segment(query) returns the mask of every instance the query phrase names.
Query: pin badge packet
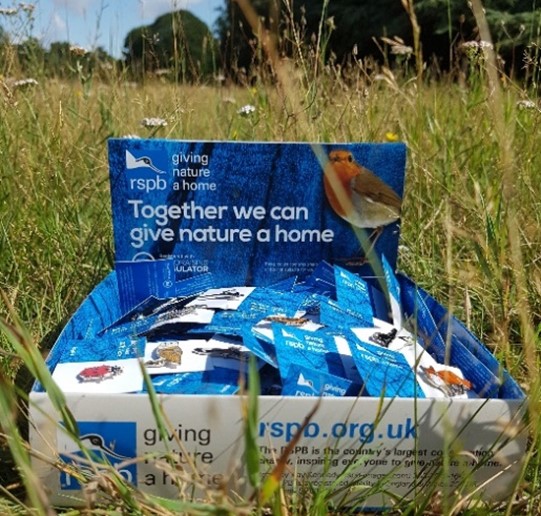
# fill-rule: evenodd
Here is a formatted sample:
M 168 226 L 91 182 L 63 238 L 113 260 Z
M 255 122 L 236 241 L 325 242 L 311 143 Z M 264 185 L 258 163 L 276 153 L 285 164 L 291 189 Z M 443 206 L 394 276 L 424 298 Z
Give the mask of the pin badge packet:
M 170 311 L 166 310 L 117 325 L 113 325 L 105 330 L 102 336 L 124 336 L 135 335 L 146 336 L 167 335 L 183 333 L 191 326 L 207 324 L 212 321 L 215 311 L 196 306 L 189 307 L 185 305 L 181 308 L 175 308 L 175 304 L 169 304 Z
M 274 315 L 284 314 L 287 316 L 294 316 L 299 306 L 301 306 L 305 298 L 304 295 L 280 292 L 269 288 L 257 288 L 250 295 L 239 307 L 237 310 L 224 310 L 216 313 L 211 323 L 203 327 L 191 330 L 192 333 L 211 332 L 234 336 L 240 336 L 245 325 L 255 325 L 266 317 L 271 317 Z
M 269 288 L 274 290 L 286 292 L 292 292 L 293 288 L 294 288 L 298 281 L 298 276 L 292 276 L 276 282 L 270 285 L 269 284 Z
M 363 381 L 363 386 L 361 390 L 361 395 L 375 397 L 410 397 L 425 398 L 424 393 L 418 382 L 415 374 L 405 358 L 401 353 L 376 345 L 357 340 L 350 343 L 353 358 Z
M 154 296 L 150 296 L 125 313 L 111 324 L 100 330 L 99 334 L 107 333 L 107 331 L 115 327 L 123 325 L 123 324 L 143 319 L 153 314 L 154 311 L 164 303 L 170 299 L 161 299 Z
M 255 335 L 270 343 L 274 343 L 275 330 L 284 326 L 298 328 L 310 332 L 314 332 L 324 327 L 323 325 L 315 321 L 320 318 L 308 315 L 303 310 L 290 317 L 283 314 L 279 314 L 268 316 L 253 326 L 253 331 Z
M 334 266 L 326 261 L 320 261 L 312 273 L 307 277 L 303 283 L 303 286 L 310 288 L 313 292 L 332 297 L 336 295 L 335 275 Z
M 360 385 L 356 385 L 350 380 L 320 371 L 298 364 L 292 364 L 289 368 L 286 378 L 283 381 L 282 394 L 286 396 L 318 397 L 321 396 L 326 397 L 330 396 L 334 397 L 353 396 L 357 394 L 360 389 Z
M 140 365 L 140 360 L 136 358 L 131 359 L 58 363 L 51 376 L 61 390 L 66 393 L 128 393 L 141 391 L 143 384 L 143 377 Z
M 336 289 L 336 298 L 339 306 L 354 314 L 358 314 L 360 318 L 366 319 L 370 321 L 374 318 L 373 303 L 371 299 L 369 286 L 362 278 L 340 267 L 334 266 Z
M 134 358 L 138 358 L 143 355 L 146 343 L 146 339 L 133 337 L 99 337 L 87 339 L 71 339 L 67 341 L 59 360 L 60 363 L 72 363 L 98 361 L 108 361 Z
M 499 379 L 451 333 L 450 346 L 447 346 L 444 341 L 441 330 L 437 325 L 424 299 L 417 288 L 413 290 L 404 289 L 411 297 L 415 307 L 415 318 L 411 318 L 409 325 L 414 327 L 424 348 L 434 357 L 437 363 L 444 364 L 449 356 L 449 365 L 456 367 L 468 378 L 467 382 L 472 386 L 471 391 L 487 398 L 498 397 L 501 383 Z
M 332 299 L 321 297 L 319 307 L 319 317 L 320 323 L 326 327 L 344 332 L 348 332 L 353 327 L 369 327 L 373 326 L 373 315 L 370 309 L 364 313 L 359 309 L 352 311 L 346 306 L 340 304 Z
M 243 345 L 241 340 L 229 338 L 223 335 L 214 335 L 208 342 L 208 354 L 212 368 L 229 369 L 246 372 L 249 359 L 251 352 L 248 348 Z
M 376 331 L 364 328 L 355 328 L 351 330 L 358 339 L 365 343 L 378 345 L 401 354 L 405 359 L 416 376 L 418 383 L 427 397 L 439 398 L 443 397 L 472 398 L 478 397 L 470 381 L 465 379 L 462 370 L 438 363 L 415 338 L 413 334 L 404 329 L 399 330 L 393 327 L 389 330 L 389 324 L 384 331 Z M 453 388 L 443 384 L 438 375 L 439 371 L 448 371 L 453 373 L 450 378 L 456 377 L 456 382 L 466 388 Z
M 391 266 L 385 256 L 386 255 L 382 255 L 381 260 L 387 287 L 389 298 L 389 302 L 394 326 L 400 329 L 403 325 L 403 321 L 401 301 L 400 286 L 397 278 Z
M 293 364 L 301 365 L 341 377 L 345 377 L 346 373 L 343 362 L 335 343 L 333 336 L 304 331 L 300 329 L 287 327 L 278 327 L 275 332 L 275 337 L 274 341 L 280 374 L 283 380 L 288 377 L 289 367 Z
M 150 374 L 155 375 L 160 374 L 208 371 L 218 367 L 234 369 L 240 369 L 240 363 L 247 360 L 248 350 L 243 346 L 215 337 L 211 339 L 169 340 L 157 342 L 148 342 L 145 349 L 144 363 Z M 168 356 L 166 350 L 170 351 Z
M 406 286 L 403 290 L 410 291 L 415 289 L 423 298 L 434 319 L 437 323 L 438 327 L 443 335 L 450 333 L 454 342 L 458 343 L 471 354 L 470 356 L 474 358 L 472 366 L 477 363 L 483 364 L 497 380 L 500 385 L 497 396 L 503 398 L 517 398 L 523 395 L 521 390 L 517 383 L 499 363 L 494 355 L 472 334 L 465 327 L 460 321 L 450 314 L 430 296 L 414 285 L 407 278 L 403 278 L 403 282 Z M 475 375 L 478 371 L 474 371 L 472 379 L 472 383 L 476 384 Z M 484 392 L 485 388 L 481 388 L 480 393 Z
M 227 310 L 233 310 L 238 309 L 242 302 L 254 291 L 255 287 L 241 286 L 235 287 L 209 289 L 199 295 L 186 306 L 203 306 L 207 308 Z
M 227 368 L 215 368 L 210 370 L 153 376 L 151 380 L 153 387 L 157 393 L 165 394 L 206 395 L 235 395 L 239 390 L 239 371 Z M 144 392 L 147 390 L 145 385 Z
M 271 366 L 278 369 L 278 363 L 276 357 L 276 349 L 273 343 L 265 341 L 255 336 L 251 325 L 247 325 L 241 328 L 241 335 L 244 346 L 257 357 Z

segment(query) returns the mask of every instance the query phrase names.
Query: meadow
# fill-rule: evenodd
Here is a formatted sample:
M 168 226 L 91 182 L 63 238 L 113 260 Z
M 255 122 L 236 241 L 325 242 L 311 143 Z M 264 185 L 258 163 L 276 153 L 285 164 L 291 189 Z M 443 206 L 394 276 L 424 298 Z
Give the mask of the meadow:
M 106 143 L 109 137 L 133 136 L 204 140 L 347 142 L 404 141 L 409 148 L 402 216 L 399 268 L 455 313 L 495 354 L 529 395 L 529 444 L 522 479 L 513 496 L 497 506 L 476 506 L 470 513 L 537 514 L 541 499 L 539 363 L 541 350 L 541 199 L 539 192 L 541 161 L 541 108 L 537 101 L 538 69 L 516 80 L 492 69 L 482 53 L 469 59 L 466 55 L 447 75 L 425 68 L 422 78 L 411 57 L 387 66 L 353 56 L 347 67 L 319 62 L 317 56 L 280 63 L 283 80 L 269 80 L 267 68 L 249 84 L 217 83 L 177 84 L 152 76 L 134 84 L 121 72 L 71 81 L 48 79 L 36 67 L 36 83 L 17 86 L 0 76 L 0 331 L 0 432 L 1 461 L 0 513 L 53 514 L 44 493 L 28 477 L 25 487 L 36 492 L 24 495 L 24 475 L 29 473 L 22 417 L 17 413 L 40 362 L 67 320 L 91 289 L 114 267 Z M 66 514 L 172 514 L 182 511 L 221 514 L 261 509 L 252 502 L 231 497 L 174 503 L 147 501 L 128 487 L 101 487 L 118 501 L 79 510 L 58 510 Z M 464 509 L 459 496 L 441 501 L 435 492 L 432 499 L 397 507 L 397 513 L 415 513 L 420 507 L 427 512 L 454 514 Z M 294 514 L 325 513 L 331 508 L 315 498 L 281 505 Z M 153 116 L 167 123 L 147 128 L 140 121 Z M 9 466 L 14 464 L 23 474 L 22 480 Z

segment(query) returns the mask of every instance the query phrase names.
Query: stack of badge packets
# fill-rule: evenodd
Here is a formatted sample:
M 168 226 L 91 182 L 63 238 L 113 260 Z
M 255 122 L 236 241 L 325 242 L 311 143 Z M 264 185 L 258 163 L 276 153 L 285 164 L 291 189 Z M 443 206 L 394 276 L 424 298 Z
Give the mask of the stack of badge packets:
M 400 143 L 268 143 L 185 141 L 154 139 L 110 139 L 108 144 L 115 257 L 114 269 L 92 290 L 60 334 L 46 361 L 71 413 L 70 422 L 38 381 L 30 393 L 30 434 L 36 471 L 57 504 L 73 506 L 78 495 L 84 505 L 84 480 L 71 465 L 90 473 L 84 445 L 125 480 L 156 496 L 178 497 L 177 470 L 194 478 L 205 490 L 231 488 L 241 496 L 250 496 L 244 458 L 247 376 L 257 369 L 260 383 L 255 431 L 262 474 L 271 469 L 284 449 L 290 453 L 281 484 L 292 491 L 305 481 L 338 490 L 340 497 L 362 498 L 358 508 L 388 507 L 396 499 L 412 497 L 434 483 L 447 449 L 452 452 L 441 491 L 463 487 L 464 471 L 470 472 L 474 490 L 500 500 L 509 493 L 521 470 L 526 441 L 520 431 L 526 396 L 492 353 L 457 319 L 415 282 L 397 271 L 399 232 L 409 221 L 399 219 L 403 202 L 406 147 Z M 179 468 L 159 462 L 166 452 Z M 80 435 L 74 439 L 69 430 L 75 420 Z M 164 418 L 157 420 L 156 399 Z
M 416 291 L 415 318 L 408 317 L 402 307 L 399 282 L 386 258 L 382 257 L 384 276 L 381 290 L 346 269 L 322 262 L 304 282 L 295 278 L 265 287 L 236 286 L 212 288 L 185 296 L 163 299 L 149 297 L 89 339 L 66 339 L 52 376 L 66 392 L 140 392 L 146 390 L 142 371 L 146 368 L 156 392 L 184 394 L 233 394 L 238 391 L 250 354 L 255 357 L 261 371 L 263 394 L 294 396 L 329 396 L 498 398 L 502 382 L 483 357 L 457 337 L 453 337 L 449 363 L 445 363 L 445 344 L 427 305 Z M 212 284 L 213 278 L 207 277 L 203 283 Z

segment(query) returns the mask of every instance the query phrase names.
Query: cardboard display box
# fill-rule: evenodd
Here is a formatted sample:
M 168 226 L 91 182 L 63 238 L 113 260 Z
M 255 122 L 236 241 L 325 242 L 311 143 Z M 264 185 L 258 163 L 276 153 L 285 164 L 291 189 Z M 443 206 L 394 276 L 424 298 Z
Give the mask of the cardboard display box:
M 158 456 L 169 450 L 186 472 L 212 488 L 227 485 L 241 493 L 249 493 L 243 465 L 244 427 L 242 416 L 243 396 L 231 395 L 231 382 L 224 381 L 222 393 L 199 394 L 173 387 L 175 368 L 196 363 L 204 346 L 197 344 L 187 361 L 187 345 L 149 348 L 132 334 L 117 332 L 107 341 L 108 329 L 141 324 L 141 314 L 157 300 L 217 289 L 214 299 L 245 285 L 294 290 L 294 285 L 320 291 L 332 262 L 348 289 L 355 287 L 350 271 L 367 280 L 358 287 L 370 298 L 378 333 L 388 336 L 388 328 L 409 328 L 427 351 L 413 352 L 400 361 L 399 372 L 408 369 L 416 396 L 391 395 L 385 380 L 391 378 L 392 346 L 381 345 L 381 359 L 371 369 L 384 372 L 380 384 L 360 367 L 360 396 L 327 396 L 339 387 L 314 389 L 318 378 L 292 359 L 312 393 L 296 385 L 297 396 L 286 395 L 284 375 L 280 392 L 259 397 L 259 436 L 261 471 L 270 470 L 275 458 L 291 440 L 322 393 L 320 405 L 290 457 L 285 486 L 306 482 L 332 485 L 362 507 L 382 507 L 391 503 L 391 495 L 412 497 L 439 484 L 481 486 L 484 498 L 499 499 L 511 492 L 525 450 L 525 437 L 519 434 L 525 397 L 516 383 L 498 364 L 492 354 L 435 300 L 403 275 L 395 276 L 399 222 L 389 215 L 376 236 L 369 236 L 346 221 L 333 199 L 333 159 L 337 156 L 370 169 L 394 191 L 397 198 L 402 197 L 405 148 L 402 144 L 325 144 L 225 143 L 118 139 L 109 143 L 116 269 L 96 287 L 73 316 L 50 353 L 48 364 L 65 393 L 68 405 L 78 423 L 81 442 L 131 482 L 152 493 L 174 497 L 177 487 Z M 46 457 L 81 463 L 82 452 L 67 435 L 46 393 L 37 383 L 31 393 L 31 445 Z M 82 487 L 74 477 L 51 466 L 49 462 L 36 460 L 35 465 L 55 503 L 73 505 Z M 166 440 L 161 437 L 143 383 L 139 357 L 166 389 L 159 392 L 164 411 L 171 424 Z M 419 369 L 423 353 L 444 371 L 462 374 L 455 387 L 430 374 L 430 366 Z M 293 354 L 291 347 L 274 358 L 256 350 L 261 364 L 268 368 Z M 362 259 L 358 238 L 381 258 L 370 268 Z M 361 360 L 375 345 L 365 342 L 357 345 L 352 354 L 355 360 Z M 451 452 L 448 476 L 438 479 L 444 454 Z M 342 302 L 343 316 L 360 315 L 355 303 Z M 214 357 L 215 370 L 229 378 L 230 370 Z M 184 356 L 175 357 L 164 359 L 164 352 L 173 349 Z M 214 308 L 208 301 L 197 317 Z M 294 335 L 302 330 L 291 329 L 281 335 Z M 214 339 L 211 354 L 221 343 Z M 363 329 L 355 330 L 361 342 Z M 295 319 L 295 312 L 281 319 Z M 377 384 L 382 388 L 368 396 Z M 306 287 L 306 278 L 316 279 Z

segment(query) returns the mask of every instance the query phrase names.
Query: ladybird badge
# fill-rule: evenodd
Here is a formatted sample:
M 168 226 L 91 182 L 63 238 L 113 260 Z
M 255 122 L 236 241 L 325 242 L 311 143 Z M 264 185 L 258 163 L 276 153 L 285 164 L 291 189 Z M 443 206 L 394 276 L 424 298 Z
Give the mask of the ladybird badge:
M 97 366 L 87 367 L 80 371 L 76 376 L 77 380 L 81 383 L 100 383 L 105 380 L 113 379 L 122 373 L 123 371 L 122 367 L 118 366 L 101 364 Z

